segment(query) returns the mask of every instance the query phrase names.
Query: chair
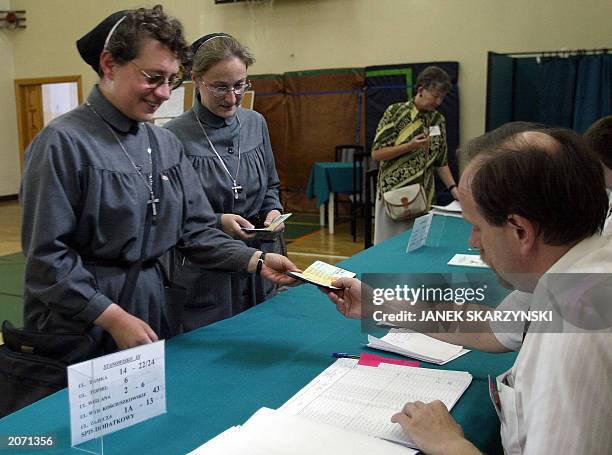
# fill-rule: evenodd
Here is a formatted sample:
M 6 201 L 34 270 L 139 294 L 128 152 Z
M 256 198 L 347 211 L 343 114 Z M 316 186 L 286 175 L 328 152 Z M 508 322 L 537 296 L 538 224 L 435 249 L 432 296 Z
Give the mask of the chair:
M 354 242 L 356 241 L 357 221 L 357 212 L 360 207 L 363 207 L 364 196 L 363 192 L 364 186 L 364 173 L 369 165 L 370 154 L 365 151 L 365 146 L 358 144 L 347 144 L 343 145 L 339 145 L 335 147 L 335 157 L 337 162 L 353 162 L 353 186 L 352 190 L 349 194 L 349 202 L 351 206 L 351 234 Z
M 373 236 L 372 227 L 374 219 L 374 214 L 373 207 L 375 206 L 375 202 L 377 183 L 379 168 L 373 168 L 375 169 L 370 169 L 365 172 L 365 188 L 364 211 L 364 249 L 370 248 L 373 244 Z

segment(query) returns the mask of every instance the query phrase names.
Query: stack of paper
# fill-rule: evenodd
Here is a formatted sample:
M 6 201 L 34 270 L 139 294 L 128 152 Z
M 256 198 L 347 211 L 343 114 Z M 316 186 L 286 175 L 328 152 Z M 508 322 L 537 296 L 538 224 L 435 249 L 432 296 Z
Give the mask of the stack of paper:
M 409 448 L 415 446 L 400 425 L 390 421 L 391 416 L 402 409 L 405 403 L 411 401 L 431 402 L 440 399 L 450 410 L 470 384 L 473 377 L 467 372 L 427 369 L 381 362 L 377 367 L 360 365 L 356 359 L 343 358 L 338 360 L 309 383 L 277 411 L 261 408 L 244 425 L 231 428 L 194 451 L 190 455 L 311 455 L 327 454 L 350 455 L 357 453 L 372 455 L 412 455 L 418 452 Z
M 431 213 L 439 215 L 457 217 L 462 218 L 462 209 L 459 201 L 455 200 L 446 206 L 432 205 Z
M 448 263 L 448 265 L 461 266 L 467 267 L 488 268 L 489 266 L 481 259 L 480 255 L 460 254 L 455 254 Z
M 423 334 L 400 328 L 394 328 L 389 331 L 388 334 L 380 339 L 368 334 L 368 347 L 395 353 L 431 363 L 442 365 L 470 351 L 461 346 L 441 341 Z

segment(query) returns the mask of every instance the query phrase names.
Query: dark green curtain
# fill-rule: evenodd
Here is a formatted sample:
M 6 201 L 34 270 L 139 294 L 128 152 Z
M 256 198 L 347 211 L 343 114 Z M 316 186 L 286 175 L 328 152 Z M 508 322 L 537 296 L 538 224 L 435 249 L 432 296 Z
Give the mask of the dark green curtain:
M 567 57 L 558 57 L 542 59 L 541 72 L 540 122 L 548 125 L 566 127 L 582 133 L 596 120 L 612 113 L 612 55 L 600 54 L 598 55 L 582 55 Z
M 567 58 L 554 57 L 550 58 L 542 58 L 540 63 L 541 83 L 541 95 L 539 100 L 540 112 L 539 121 L 544 124 L 558 127 L 573 128 L 575 90 L 579 57 L 572 56 Z M 514 120 L 525 120 L 527 119 L 518 118 Z
M 576 84 L 575 103 L 573 122 L 573 129 L 582 134 L 593 122 L 602 117 L 612 114 L 612 55 L 604 54 L 598 55 L 589 55 L 581 58 L 578 67 L 578 71 Z
M 511 58 L 502 54 L 489 53 L 487 104 L 487 131 L 509 121 L 530 121 L 548 125 L 569 128 L 582 133 L 596 120 L 612 113 L 612 56 L 605 53 L 594 55 L 577 55 L 566 57 L 549 57 L 543 58 L 525 57 Z

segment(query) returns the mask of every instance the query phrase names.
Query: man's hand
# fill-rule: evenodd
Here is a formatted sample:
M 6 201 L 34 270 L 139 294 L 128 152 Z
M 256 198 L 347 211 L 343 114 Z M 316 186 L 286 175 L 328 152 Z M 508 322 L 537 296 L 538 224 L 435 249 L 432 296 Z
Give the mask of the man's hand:
M 326 293 L 328 297 L 336 306 L 337 310 L 347 318 L 359 319 L 362 315 L 362 304 L 361 300 L 362 284 L 357 278 L 338 278 L 332 281 L 332 285 L 343 289 L 337 291 L 323 288 L 319 288 L 322 292 Z
M 430 455 L 447 454 L 481 454 L 474 446 L 466 440 L 462 429 L 450 415 L 445 405 L 441 401 L 437 400 L 427 404 L 419 401 L 406 403 L 402 410 L 391 417 L 391 421 L 400 424 L 420 450 Z
M 254 228 L 254 226 L 247 220 L 239 215 L 235 214 L 222 214 L 220 220 L 222 230 L 231 237 L 246 240 L 253 238 L 256 234 L 249 234 L 243 231 L 241 227 L 248 228 Z
M 158 336 L 149 325 L 140 319 L 130 314 L 117 305 L 113 303 L 94 321 L 94 324 L 99 325 L 111 334 L 119 349 L 125 349 L 154 342 L 158 340 Z
M 280 285 L 294 285 L 300 283 L 295 279 L 285 274 L 288 272 L 301 272 L 301 270 L 286 257 L 282 255 L 274 253 L 266 253 L 264 265 L 262 267 L 261 272 L 261 276 Z M 256 253 L 256 257 L 259 259 L 260 253 Z

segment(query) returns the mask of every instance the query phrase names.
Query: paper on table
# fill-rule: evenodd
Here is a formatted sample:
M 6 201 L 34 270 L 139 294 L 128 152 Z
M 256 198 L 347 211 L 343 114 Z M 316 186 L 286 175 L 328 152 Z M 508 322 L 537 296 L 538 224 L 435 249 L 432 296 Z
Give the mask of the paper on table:
M 242 230 L 248 233 L 255 232 L 273 232 L 279 225 L 292 216 L 292 213 L 289 213 L 280 215 L 273 219 L 270 225 L 266 227 L 262 228 L 247 228 L 243 227 Z
M 331 283 L 335 278 L 346 277 L 350 278 L 355 277 L 355 273 L 349 271 L 326 263 L 321 261 L 316 261 L 301 273 L 295 272 L 287 272 L 288 275 L 305 282 L 332 289 L 339 289 L 331 285 Z
M 280 410 L 334 426 L 352 430 L 364 434 L 414 447 L 413 443 L 401 426 L 390 421 L 390 417 L 400 409 L 407 401 L 422 401 L 427 403 L 438 399 L 445 403 L 449 411 L 470 384 L 472 378 L 469 373 L 463 372 L 410 367 L 382 363 L 376 368 L 358 365 L 355 359 L 339 359 L 282 406 Z
M 457 266 L 475 267 L 482 268 L 489 268 L 489 266 L 483 261 L 479 255 L 459 254 L 455 254 L 447 264 Z
M 430 206 L 432 207 L 430 213 L 446 216 L 457 217 L 462 218 L 462 209 L 459 201 L 455 200 L 445 206 L 435 205 Z
M 190 455 L 285 455 L 289 453 L 293 455 L 309 455 L 327 453 L 332 453 L 336 455 L 353 455 L 357 453 L 366 453 L 370 455 L 412 455 L 418 452 L 405 447 L 348 430 L 327 425 L 303 417 L 261 407 L 242 427 L 234 427 L 218 436 L 194 451 Z
M 401 328 L 393 328 L 388 333 L 380 339 L 368 334 L 368 347 L 395 353 L 428 362 L 442 365 L 470 351 L 461 346 L 445 342 L 420 333 Z

